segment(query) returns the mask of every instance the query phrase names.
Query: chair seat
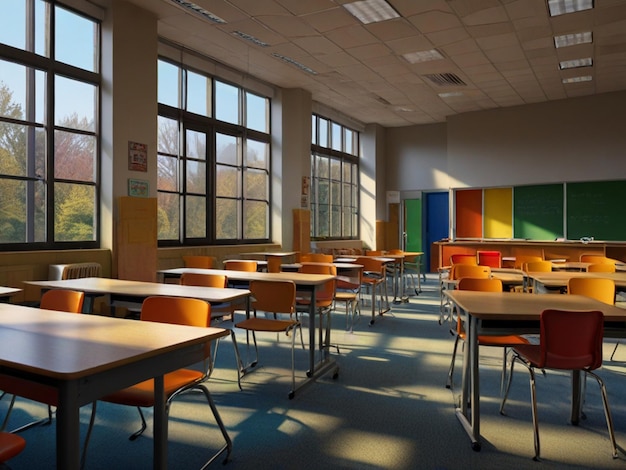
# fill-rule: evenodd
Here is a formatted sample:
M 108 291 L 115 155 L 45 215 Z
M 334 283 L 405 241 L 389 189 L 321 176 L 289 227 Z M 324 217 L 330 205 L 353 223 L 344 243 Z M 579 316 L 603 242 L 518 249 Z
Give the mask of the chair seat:
M 236 324 L 236 327 L 248 330 L 271 332 L 282 332 L 293 326 L 295 326 L 298 322 L 294 320 L 278 320 L 254 317 L 242 321 Z
M 7 432 L 0 432 L 0 462 L 4 462 L 19 454 L 25 447 L 26 441 L 19 435 Z
M 347 301 L 356 299 L 359 295 L 355 292 L 336 292 L 334 299 L 340 301 Z
M 496 336 L 484 335 L 478 335 L 478 341 L 479 345 L 490 346 L 514 346 L 517 348 L 518 346 L 529 345 L 530 343 L 527 339 L 521 336 L 513 335 Z M 462 331 L 459 335 L 461 339 L 466 340 L 466 333 Z
M 147 407 L 152 407 L 154 404 L 154 380 L 150 379 L 127 388 L 118 391 L 101 398 L 102 401 L 132 406 Z M 181 369 L 173 372 L 169 373 L 164 376 L 164 392 L 166 397 L 170 396 L 179 389 L 195 381 L 199 381 L 204 378 L 204 373 L 200 371 L 189 369 Z

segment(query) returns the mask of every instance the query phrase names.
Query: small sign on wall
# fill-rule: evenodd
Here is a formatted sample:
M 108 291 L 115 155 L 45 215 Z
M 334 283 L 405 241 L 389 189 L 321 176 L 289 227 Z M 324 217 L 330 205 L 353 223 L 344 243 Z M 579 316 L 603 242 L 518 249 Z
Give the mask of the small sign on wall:
M 132 179 L 128 179 L 128 195 L 134 197 L 149 197 L 149 182 L 144 180 Z
M 129 161 L 128 166 L 129 170 L 134 171 L 138 171 L 147 172 L 147 145 L 135 142 L 129 141 L 128 154 Z

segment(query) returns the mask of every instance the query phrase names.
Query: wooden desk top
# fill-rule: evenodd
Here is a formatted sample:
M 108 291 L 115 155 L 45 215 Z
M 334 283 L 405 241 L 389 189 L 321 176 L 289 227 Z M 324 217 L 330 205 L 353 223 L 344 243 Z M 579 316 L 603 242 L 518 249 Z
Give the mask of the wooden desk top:
M 22 291 L 22 290 L 18 288 L 4 287 L 0 286 L 0 297 L 8 297 L 18 293 Z
M 192 268 L 173 268 L 175 269 L 159 270 L 160 274 L 180 276 L 185 272 L 205 274 L 221 274 L 226 275 L 229 280 L 249 281 L 254 280 L 272 280 L 293 281 L 299 285 L 320 285 L 336 277 L 329 275 L 311 274 L 291 272 L 270 273 L 266 272 L 250 272 L 231 270 L 208 269 Z
M 109 294 L 141 297 L 156 296 L 170 296 L 195 298 L 214 303 L 229 302 L 247 296 L 250 292 L 245 289 L 219 288 L 188 286 L 169 284 L 101 278 L 82 278 L 52 281 L 25 281 L 26 283 L 46 288 L 56 288 L 77 290 L 90 294 L 99 294 L 104 295 Z M 179 268 L 184 270 L 195 271 L 191 268 Z
M 626 272 L 603 273 L 599 272 L 562 271 L 554 271 L 550 272 L 530 272 L 526 274 L 529 278 L 546 286 L 555 287 L 562 287 L 567 285 L 569 279 L 575 277 L 591 277 L 612 279 L 617 286 L 626 286 Z
M 227 330 L 220 328 L 202 328 L 160 323 L 135 321 L 94 315 L 79 315 L 9 304 L 0 304 L 0 366 L 6 367 L 60 380 L 71 380 L 87 376 L 160 354 L 183 345 L 201 344 L 228 334 Z
M 542 311 L 548 309 L 579 310 L 579 311 L 594 310 L 602 311 L 607 321 L 626 321 L 626 309 L 607 304 L 588 297 L 577 295 L 561 295 L 517 293 L 507 292 L 500 293 L 453 290 L 448 290 L 444 293 L 462 309 L 474 316 L 483 320 L 538 320 Z

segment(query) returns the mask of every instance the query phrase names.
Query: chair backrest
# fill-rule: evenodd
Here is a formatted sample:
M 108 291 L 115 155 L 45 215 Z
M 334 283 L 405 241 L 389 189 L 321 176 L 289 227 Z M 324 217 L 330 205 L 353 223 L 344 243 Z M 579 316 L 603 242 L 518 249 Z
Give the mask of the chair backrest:
M 252 307 L 257 310 L 275 313 L 283 313 L 292 315 L 295 310 L 295 300 L 296 290 L 295 283 L 291 281 L 252 280 L 249 285 L 249 289 L 253 300 Z
M 584 369 L 591 370 L 596 369 L 602 365 L 602 353 L 604 318 L 601 311 L 569 311 L 549 309 L 542 312 L 540 322 L 540 359 L 537 366 L 541 368 L 548 368 L 572 370 L 579 370 Z
M 210 256 L 199 256 L 183 256 L 184 266 L 188 268 L 199 268 L 208 269 L 215 268 L 217 263 L 216 257 Z
M 524 265 L 527 263 L 531 262 L 544 261 L 543 257 L 538 255 L 516 255 L 514 264 L 514 268 L 517 269 L 523 269 Z
M 277 273 L 282 271 L 282 264 L 283 260 L 282 257 L 278 256 L 267 256 L 267 272 L 273 273 Z
M 208 273 L 206 274 L 185 272 L 181 275 L 180 284 L 183 285 L 209 287 L 223 288 L 227 287 L 228 279 L 226 275 L 220 274 L 212 274 Z
M 578 277 L 570 278 L 568 282 L 568 293 L 587 296 L 608 304 L 614 304 L 615 300 L 615 284 L 613 280 L 604 278 Z
M 61 276 L 61 280 L 70 279 L 74 279 L 92 277 L 100 277 L 101 275 L 102 268 L 100 264 L 96 262 L 87 262 L 83 263 L 74 263 L 66 265 L 63 270 Z
M 383 250 L 366 250 L 366 253 L 364 253 L 368 256 L 384 256 L 384 254 Z
M 541 261 L 535 261 L 527 262 L 523 264 L 521 269 L 525 272 L 552 272 L 552 262 L 543 260 Z
M 503 287 L 501 279 L 491 278 L 478 278 L 464 277 L 459 280 L 457 288 L 460 290 L 466 290 L 486 292 L 503 292 Z
M 224 265 L 225 269 L 230 270 L 250 272 L 254 272 L 257 271 L 257 260 L 225 260 Z
M 610 273 L 612 272 L 616 272 L 616 268 L 615 264 L 609 263 L 593 263 L 589 265 L 588 265 L 586 270 L 588 271 L 586 272 L 606 272 Z
M 140 320 L 156 322 L 201 327 L 206 327 L 210 325 L 210 304 L 202 300 L 198 299 L 182 297 L 164 296 L 153 296 L 145 299 L 141 309 Z
M 332 263 L 334 259 L 332 254 L 316 253 L 308 253 L 303 260 L 301 256 L 301 262 L 315 262 L 328 263 Z
M 614 265 L 618 260 L 601 255 L 595 254 L 580 254 L 580 261 L 582 262 L 601 263 L 612 264 Z
M 53 289 L 47 291 L 42 295 L 40 303 L 40 308 L 44 309 L 60 311 L 72 313 L 81 313 L 84 300 L 84 292 L 61 289 Z
M 477 265 L 477 260 L 476 255 L 472 254 L 455 253 L 450 256 L 450 261 L 452 265 L 458 264 L 462 264 Z
M 451 267 L 450 271 L 449 276 L 451 280 L 456 280 L 461 279 L 466 277 L 475 278 L 489 278 L 491 274 L 491 268 L 487 266 L 483 266 L 464 264 L 456 264 Z
M 477 261 L 478 265 L 499 268 L 502 266 L 502 257 L 501 252 L 497 251 L 492 251 L 478 250 L 477 253 Z
M 385 266 L 384 262 L 378 259 L 365 256 L 366 257 L 359 257 L 355 260 L 355 264 L 362 265 L 364 272 L 379 273 L 382 275 L 384 274 Z
M 303 273 L 314 274 L 322 274 L 337 275 L 337 271 L 336 267 L 332 264 L 326 263 L 318 263 L 310 262 L 312 263 L 305 262 L 300 265 L 299 272 Z
M 334 298 L 336 287 L 336 280 L 334 279 L 325 283 L 316 290 L 316 305 L 319 307 L 329 307 Z M 336 266 L 329 264 L 304 263 L 303 262 L 298 272 L 312 274 L 326 274 L 336 276 L 337 272 Z
M 387 254 L 397 255 L 401 255 L 404 254 L 404 251 L 400 249 L 391 249 L 386 251 Z

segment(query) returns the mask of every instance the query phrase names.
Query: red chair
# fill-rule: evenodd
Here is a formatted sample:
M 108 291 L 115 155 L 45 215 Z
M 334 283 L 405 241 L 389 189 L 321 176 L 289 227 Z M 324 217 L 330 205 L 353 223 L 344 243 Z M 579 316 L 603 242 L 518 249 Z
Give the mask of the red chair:
M 537 414 L 537 407 L 534 368 L 579 371 L 586 375 L 591 375 L 599 383 L 612 449 L 613 458 L 617 458 L 617 451 L 612 422 L 605 385 L 601 378 L 592 371 L 602 366 L 602 353 L 604 318 L 601 311 L 567 311 L 550 309 L 542 312 L 540 319 L 540 344 L 515 346 L 507 388 L 499 412 L 504 415 L 504 408 L 512 380 L 514 363 L 518 361 L 529 369 L 530 377 L 535 453 L 534 460 L 540 460 L 540 447 Z
M 0 432 L 0 464 L 3 463 L 19 454 L 25 448 L 26 442 L 22 437 L 16 434 L 7 432 Z M 2 468 L 6 468 L 3 465 Z
M 494 268 L 498 268 L 502 267 L 502 257 L 501 252 L 497 251 L 477 251 L 477 259 L 478 265 L 484 266 L 488 266 Z

